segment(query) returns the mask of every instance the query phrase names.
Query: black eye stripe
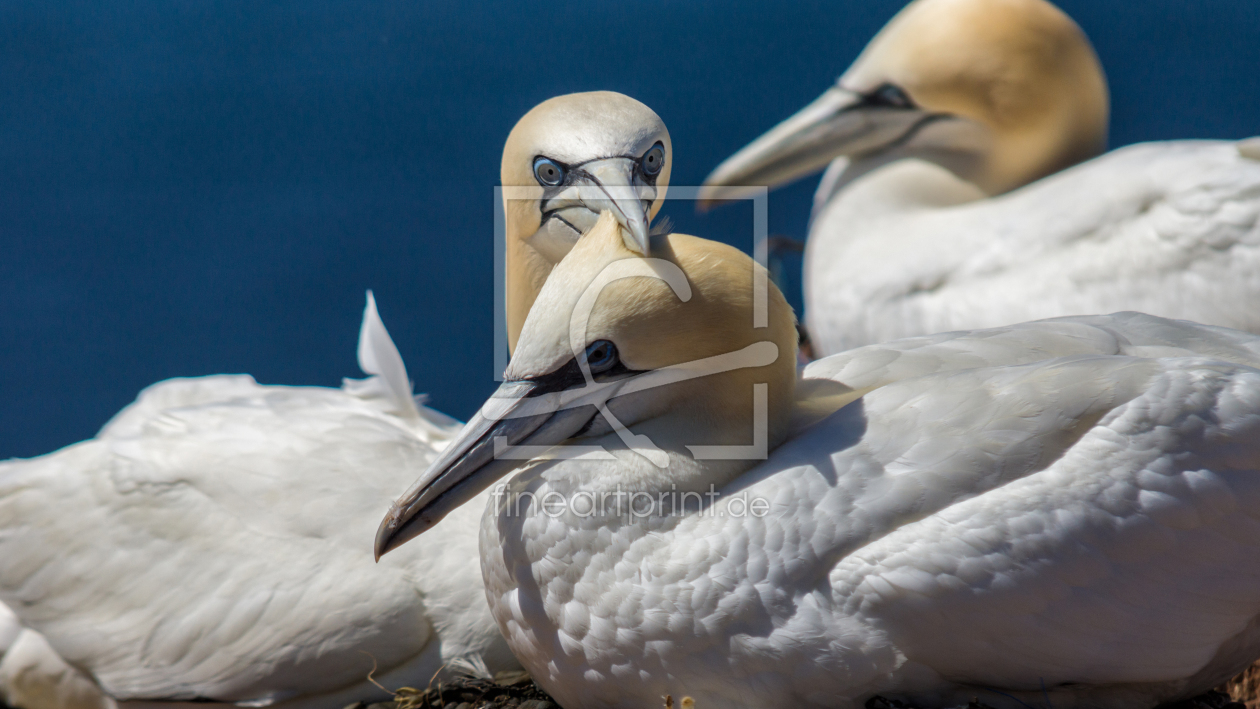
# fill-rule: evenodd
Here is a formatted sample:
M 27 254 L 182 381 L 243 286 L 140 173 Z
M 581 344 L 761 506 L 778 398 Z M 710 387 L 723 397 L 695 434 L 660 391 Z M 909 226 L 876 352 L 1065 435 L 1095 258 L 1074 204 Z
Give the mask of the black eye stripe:
M 525 380 L 535 385 L 525 396 L 529 398 L 585 386 L 586 380 L 577 358 L 572 358 L 563 366 L 552 372 Z M 596 381 L 605 381 L 610 378 L 643 373 L 638 370 L 631 370 L 621 362 L 615 346 L 611 341 L 600 340 L 587 347 L 588 367 Z M 598 369 L 590 363 L 591 349 L 605 344 L 610 350 L 612 355 L 605 369 Z
M 532 377 L 527 380 L 535 385 L 526 395 L 526 399 L 579 387 L 585 383 L 585 378 L 575 357 L 556 371 L 537 377 Z
M 659 140 L 642 155 L 616 155 L 595 157 L 578 163 L 568 164 L 541 154 L 535 156 L 533 160 L 533 170 L 535 179 L 544 190 L 539 206 L 545 222 L 551 211 L 548 207 L 549 202 L 561 194 L 574 182 L 582 178 L 594 180 L 594 177 L 583 168 L 589 163 L 619 158 L 627 160 L 637 167 L 633 170 L 644 185 L 655 188 L 665 162 L 663 145 Z M 540 169 L 552 164 L 561 171 L 558 179 L 540 173 Z M 659 160 L 652 166 L 645 165 L 644 156 L 659 149 Z M 648 209 L 655 200 L 654 198 L 643 200 Z
M 643 155 L 626 155 L 619 155 L 597 156 L 581 162 L 569 164 L 543 155 L 536 155 L 533 162 L 536 174 L 539 163 L 543 161 L 559 166 L 564 176 L 569 178 L 578 172 L 589 177 L 589 173 L 585 173 L 581 168 L 590 163 L 619 158 L 626 159 L 635 163 L 641 163 Z M 663 145 L 659 141 L 643 154 L 657 148 L 661 148 L 660 157 L 663 164 L 664 158 Z

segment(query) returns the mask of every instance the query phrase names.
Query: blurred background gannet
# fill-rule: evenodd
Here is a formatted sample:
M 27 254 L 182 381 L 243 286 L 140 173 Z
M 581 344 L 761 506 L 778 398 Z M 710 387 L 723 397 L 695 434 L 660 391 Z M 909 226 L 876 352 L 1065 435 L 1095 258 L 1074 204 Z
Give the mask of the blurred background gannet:
M 966 705 L 973 697 L 1000 709 L 1026 707 L 1144 709 L 1211 688 L 1260 654 L 1260 336 L 1135 313 L 1058 319 L 874 345 L 812 363 L 798 383 L 792 311 L 749 258 L 729 247 L 682 235 L 655 237 L 649 259 L 631 249 L 607 214 L 553 271 L 523 329 L 504 384 L 381 522 L 376 552 L 395 550 L 502 477 L 481 524 L 481 553 L 488 597 L 506 641 L 534 678 L 566 708 L 651 706 L 666 694 L 691 696 L 698 707 L 860 707 L 877 694 L 927 708 Z M 765 321 L 757 328 L 757 299 L 765 297 Z
M 706 180 L 702 199 L 710 202 L 741 193 L 739 185 L 779 185 L 827 167 L 815 197 L 804 266 L 805 317 L 815 351 L 825 354 L 900 337 L 1005 324 L 1044 317 L 1131 310 L 1260 332 L 1260 164 L 1252 147 L 1227 141 L 1181 141 L 1133 145 L 1100 156 L 1106 145 L 1108 94 L 1100 64 L 1084 33 L 1064 14 L 1044 0 L 916 0 L 889 22 L 833 87 L 809 105 L 719 165 Z
M 373 377 L 334 389 L 259 386 L 248 375 L 169 380 L 154 385 L 114 418 L 96 438 L 39 458 L 0 463 L 0 597 L 16 609 L 10 648 L 0 663 L 0 692 L 24 709 L 104 709 L 117 700 L 200 700 L 332 706 L 381 694 L 364 679 L 375 657 L 385 686 L 425 685 L 443 663 L 470 658 L 492 670 L 515 667 L 484 605 L 471 525 L 384 569 L 358 568 L 369 560 L 361 524 L 374 519 L 402 483 L 447 443 L 458 422 L 413 401 L 406 369 L 369 296 L 359 340 L 359 365 Z M 670 140 L 661 118 L 636 100 L 606 91 L 551 98 L 524 116 L 504 146 L 503 185 L 535 189 L 533 200 L 506 192 L 508 311 L 527 310 L 550 269 L 604 209 L 613 211 L 635 243 L 646 244 L 650 218 L 660 207 L 669 179 Z M 324 506 L 344 497 L 348 504 L 327 515 Z M 468 513 L 475 516 L 485 505 L 473 502 Z M 218 524 L 232 533 L 207 533 Z M 71 503 L 76 514 L 59 516 Z

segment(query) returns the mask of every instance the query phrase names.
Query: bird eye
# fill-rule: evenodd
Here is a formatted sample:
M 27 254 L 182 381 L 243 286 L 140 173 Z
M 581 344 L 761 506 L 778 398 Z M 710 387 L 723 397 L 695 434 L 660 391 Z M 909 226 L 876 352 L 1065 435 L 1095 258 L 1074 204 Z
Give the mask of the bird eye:
M 615 366 L 619 360 L 616 346 L 609 340 L 599 340 L 589 345 L 586 349 L 586 360 L 591 373 L 596 374 L 604 372 Z
M 883 106 L 894 108 L 914 108 L 914 103 L 900 87 L 890 83 L 884 83 L 865 96 L 865 101 L 868 105 Z
M 559 185 L 564 177 L 564 168 L 558 163 L 544 157 L 537 157 L 534 162 L 534 173 L 539 183 L 545 186 L 552 186 Z
M 658 142 L 644 154 L 640 161 L 641 166 L 644 173 L 650 176 L 657 175 L 661 170 L 664 164 L 665 156 L 663 146 Z

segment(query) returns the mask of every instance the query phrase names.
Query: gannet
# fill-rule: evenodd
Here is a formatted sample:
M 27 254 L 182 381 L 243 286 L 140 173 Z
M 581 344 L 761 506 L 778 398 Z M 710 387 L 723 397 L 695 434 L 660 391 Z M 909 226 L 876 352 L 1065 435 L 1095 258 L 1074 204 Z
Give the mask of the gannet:
M 385 518 L 377 535 L 377 554 L 397 549 L 473 496 L 492 490 L 480 529 L 487 598 L 510 647 L 538 683 L 566 708 L 654 706 L 664 695 L 692 697 L 695 707 L 859 707 L 876 695 L 930 708 L 965 705 L 974 696 L 993 708 L 1147 708 L 1211 688 L 1260 654 L 1260 336 L 1136 313 L 1065 318 L 896 341 L 825 358 L 796 373 L 794 315 L 760 268 L 732 247 L 678 234 L 653 238 L 649 258 L 630 250 L 606 215 L 551 274 L 525 324 L 504 383 Z
M 369 294 L 359 345 L 359 364 L 372 377 L 347 381 L 343 388 L 262 386 L 246 374 L 174 379 L 154 384 L 112 419 L 95 438 L 38 458 L 0 462 L 0 599 L 16 612 L 23 625 L 41 634 L 70 667 L 84 670 L 107 696 L 122 702 L 219 701 L 261 706 L 330 707 L 386 695 L 367 680 L 370 672 L 384 686 L 426 685 L 443 666 L 457 660 L 492 671 L 516 668 L 480 596 L 480 574 L 472 530 L 481 505 L 464 512 L 465 523 L 446 526 L 434 539 L 387 566 L 373 566 L 368 552 L 372 524 L 394 494 L 450 440 L 458 423 L 413 401 L 407 373 Z M 37 706 L 86 706 L 47 690 L 30 701 Z M 27 663 L 36 688 L 45 672 L 38 661 Z
M 1047 317 L 1131 310 L 1260 332 L 1260 141 L 1175 141 L 1133 145 L 1099 156 L 1106 144 L 1108 93 L 1102 70 L 1088 39 L 1072 20 L 1044 0 L 918 0 L 908 5 L 874 38 L 849 69 L 815 101 L 719 165 L 706 180 L 702 201 L 739 194 L 739 185 L 779 185 L 828 166 L 815 196 L 804 264 L 805 318 L 815 351 L 827 354 L 881 341 L 948 330 L 982 328 Z
M 376 680 L 389 687 L 427 684 L 442 663 L 467 659 L 490 670 L 516 667 L 484 603 L 472 526 L 465 536 L 458 529 L 386 569 L 359 568 L 368 560 L 361 524 L 374 520 L 409 473 L 437 453 L 455 431 L 455 421 L 412 401 L 406 370 L 370 299 L 360 339 L 360 363 L 374 377 L 342 389 L 261 386 L 245 375 L 172 380 L 151 386 L 92 440 L 37 459 L 0 464 L 0 599 L 11 600 L 26 627 L 14 620 L 0 665 L 0 694 L 26 709 L 112 709 L 114 701 L 206 699 L 305 707 L 336 706 L 382 695 L 365 677 L 378 661 Z M 551 267 L 604 208 L 614 211 L 632 239 L 646 245 L 648 225 L 663 201 L 671 165 L 669 135 L 656 113 L 620 93 L 596 92 L 551 98 L 523 117 L 505 144 L 502 168 L 506 214 L 508 313 L 528 308 Z M 326 508 L 345 496 L 349 507 Z

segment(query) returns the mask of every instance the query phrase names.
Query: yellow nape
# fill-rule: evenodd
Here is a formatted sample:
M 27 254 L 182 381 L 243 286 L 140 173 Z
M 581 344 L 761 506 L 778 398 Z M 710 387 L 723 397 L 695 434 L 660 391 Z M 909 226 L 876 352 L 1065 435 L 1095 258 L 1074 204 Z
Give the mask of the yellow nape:
M 1043 0 L 916 0 L 903 9 L 871 42 L 839 82 L 844 88 L 863 93 L 889 82 L 903 89 L 916 105 L 929 112 L 968 117 L 990 130 L 993 146 L 976 175 L 966 177 L 992 195 L 1007 191 L 1101 153 L 1105 149 L 1109 107 L 1107 86 L 1099 60 L 1083 31 L 1062 10 Z

